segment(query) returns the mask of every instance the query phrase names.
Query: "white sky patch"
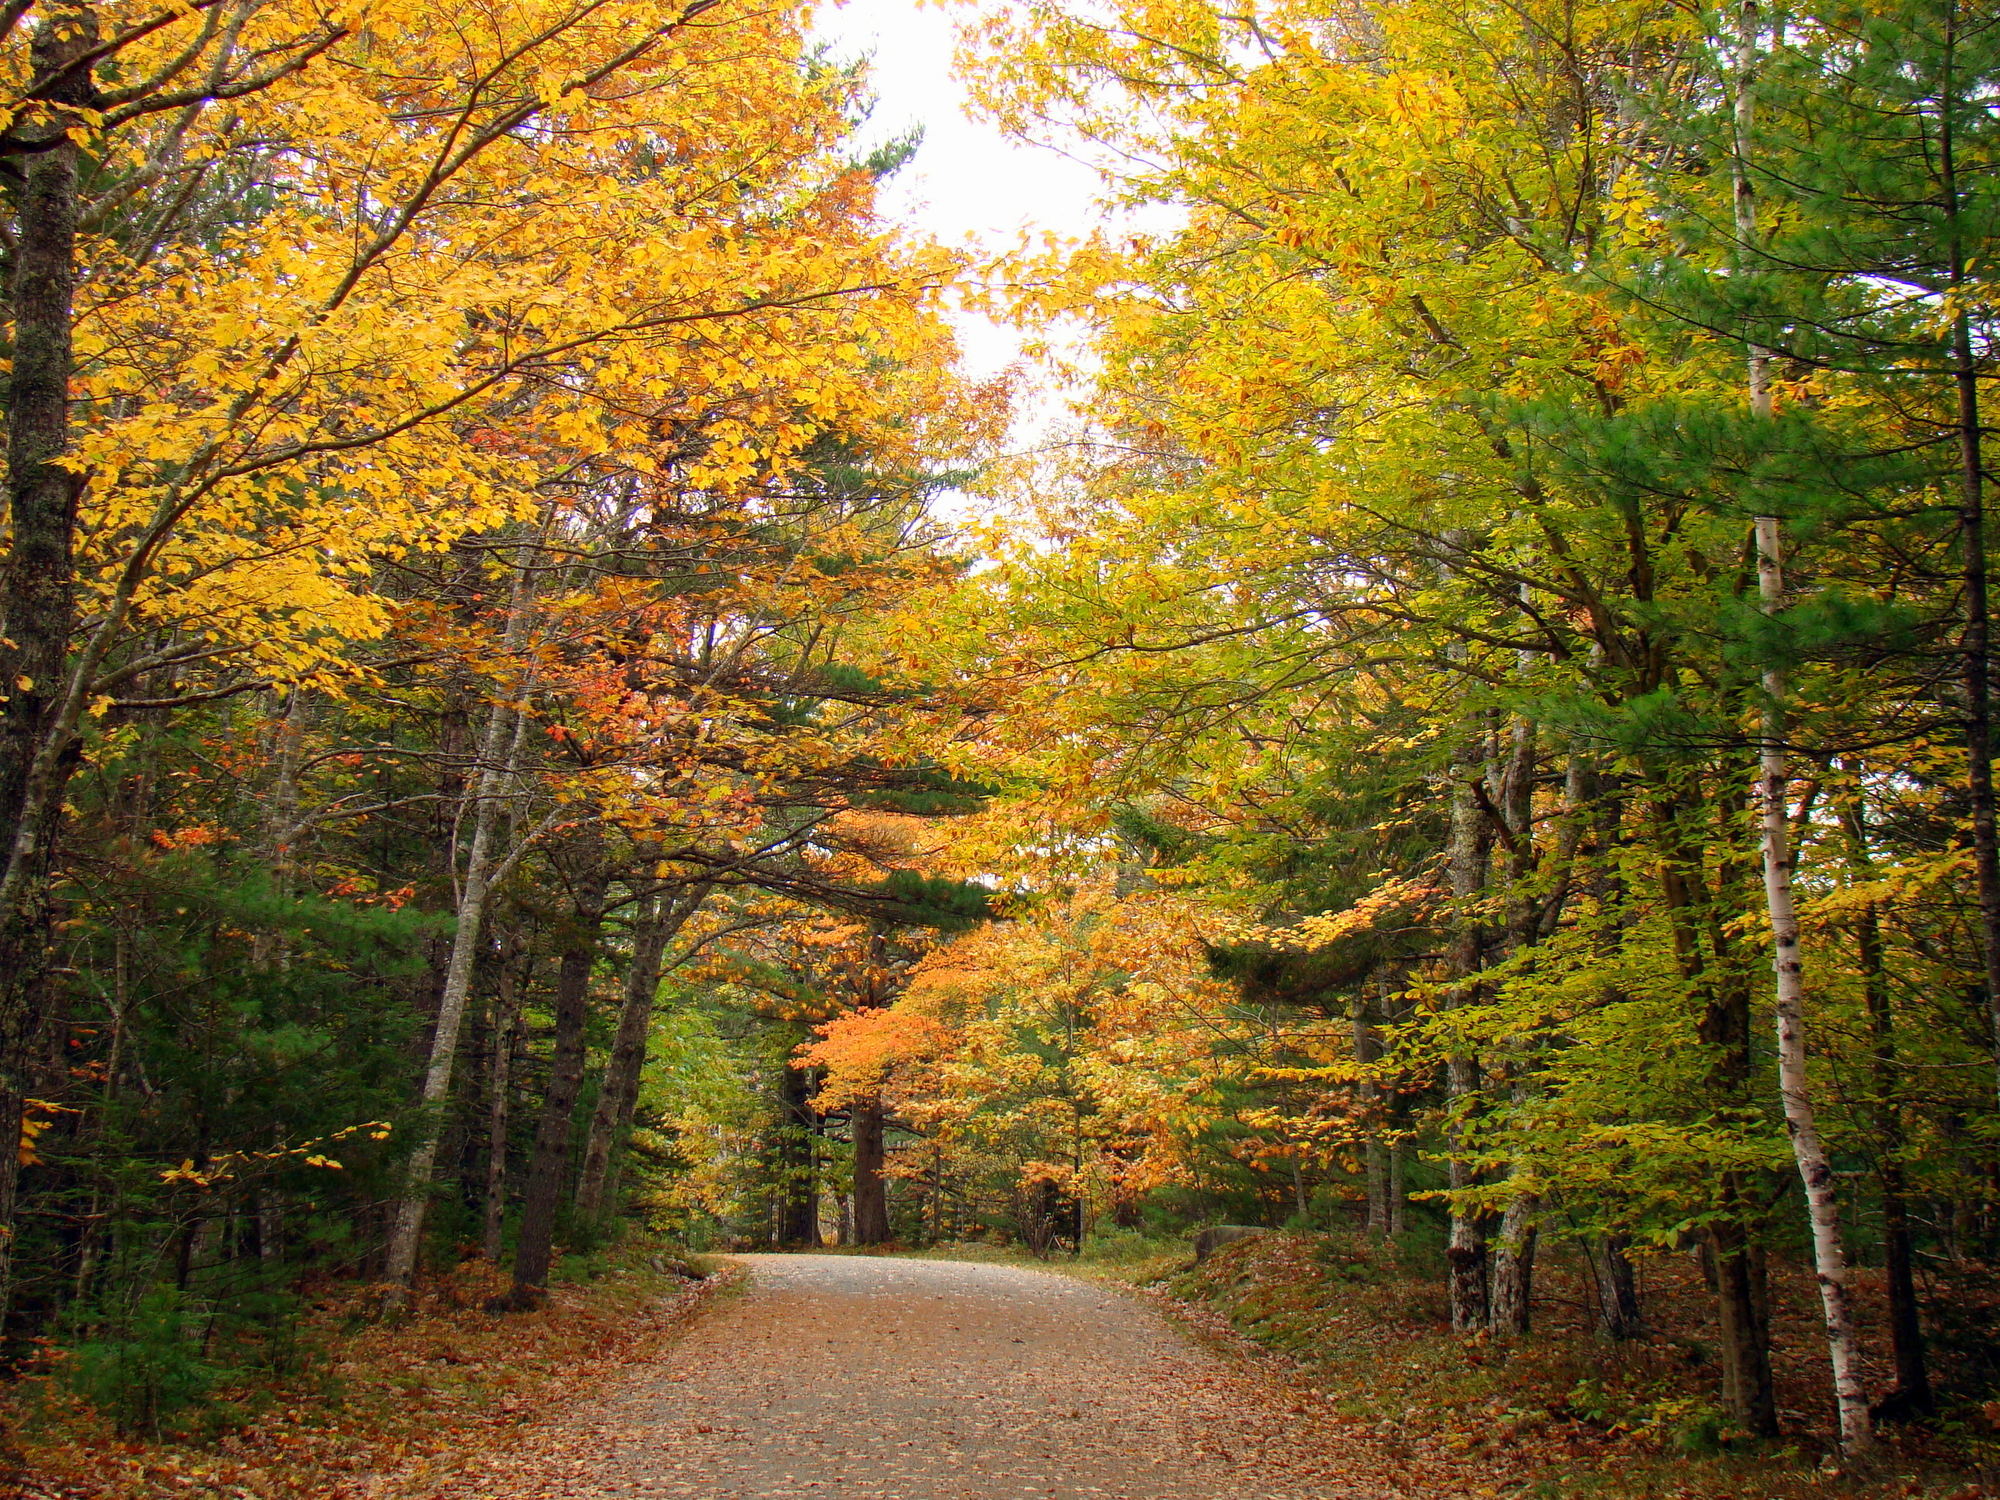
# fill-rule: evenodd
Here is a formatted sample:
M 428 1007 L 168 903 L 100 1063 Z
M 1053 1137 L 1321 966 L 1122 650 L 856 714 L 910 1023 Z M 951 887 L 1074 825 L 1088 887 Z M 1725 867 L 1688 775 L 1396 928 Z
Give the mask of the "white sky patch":
M 880 206 L 888 216 L 948 246 L 997 252 L 1050 235 L 1080 239 L 1108 220 L 1094 202 L 1102 188 L 1095 170 L 1054 150 L 1018 145 L 990 124 L 967 116 L 965 86 L 953 74 L 955 15 L 934 5 L 920 9 L 914 0 L 849 0 L 817 11 L 813 33 L 843 59 L 872 54 L 871 85 L 880 101 L 861 138 L 864 150 L 921 126 L 924 134 L 919 154 L 887 183 Z M 984 378 L 1013 364 L 1021 354 L 1021 334 L 976 315 L 961 313 L 955 317 L 969 374 Z
M 1088 161 L 1053 148 L 1019 144 L 967 111 L 968 89 L 953 71 L 957 24 L 966 9 L 912 0 L 849 0 L 817 9 L 812 34 L 839 58 L 872 57 L 870 84 L 879 101 L 857 144 L 864 151 L 921 126 L 924 139 L 914 159 L 887 182 L 879 205 L 885 215 L 946 246 L 998 254 L 1026 244 L 1083 239 L 1102 227 L 1118 234 L 1170 231 L 1184 221 L 1181 210 L 1161 205 L 1135 211 L 1102 207 L 1106 185 Z M 1023 365 L 1010 444 L 1023 453 L 1040 446 L 1069 421 L 1068 403 L 1079 395 L 1045 363 L 1025 361 L 1022 332 L 961 308 L 952 314 L 967 374 L 978 380 Z M 1083 328 L 1051 328 L 1045 336 L 1059 359 L 1089 369 Z M 963 497 L 942 497 L 946 514 L 972 510 Z

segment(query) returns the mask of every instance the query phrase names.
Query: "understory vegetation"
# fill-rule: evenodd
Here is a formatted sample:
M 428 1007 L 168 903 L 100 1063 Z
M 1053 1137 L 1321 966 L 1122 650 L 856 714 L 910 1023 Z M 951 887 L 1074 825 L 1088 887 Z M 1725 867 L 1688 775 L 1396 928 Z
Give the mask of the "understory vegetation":
M 1891 1438 L 1877 1462 L 1854 1472 L 1822 1437 L 1834 1427 L 1821 1369 L 1816 1291 L 1805 1276 L 1790 1273 L 1773 1279 L 1774 1375 L 1780 1406 L 1796 1429 L 1791 1440 L 1758 1451 L 1731 1444 L 1702 1267 L 1686 1254 L 1647 1261 L 1644 1292 L 1653 1327 L 1645 1340 L 1610 1342 L 1594 1337 L 1593 1279 L 1587 1263 L 1564 1257 L 1545 1267 L 1544 1328 L 1530 1341 L 1453 1339 L 1434 1270 L 1408 1248 L 1334 1235 L 1274 1238 L 1227 1247 L 1199 1266 L 1173 1274 L 1165 1286 L 1226 1328 L 1291 1363 L 1300 1379 L 1390 1460 L 1438 1469 L 1543 1500 L 1565 1495 L 1806 1496 L 1859 1489 L 1944 1496 L 1974 1493 L 1994 1463 L 1994 1438 L 1978 1431 L 1906 1430 Z

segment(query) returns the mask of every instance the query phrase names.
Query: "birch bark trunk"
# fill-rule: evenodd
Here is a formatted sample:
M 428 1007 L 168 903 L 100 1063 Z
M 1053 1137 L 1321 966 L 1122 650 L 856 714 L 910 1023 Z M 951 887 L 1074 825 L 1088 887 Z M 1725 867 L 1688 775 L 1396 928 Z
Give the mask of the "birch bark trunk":
M 1779 1086 L 1786 1126 L 1808 1202 L 1816 1277 L 1820 1290 L 1837 1401 L 1842 1449 L 1851 1456 L 1867 1451 L 1873 1444 L 1872 1422 L 1860 1370 L 1860 1356 L 1849 1297 L 1848 1274 L 1834 1174 L 1818 1129 L 1807 1068 L 1804 971 L 1800 953 L 1800 929 L 1792 887 L 1786 731 L 1788 684 L 1784 668 L 1774 659 L 1763 672 L 1758 791 L 1764 883 L 1772 937 Z M 1736 67 L 1733 173 L 1735 229 L 1746 259 L 1756 243 L 1756 193 L 1747 168 L 1755 110 L 1755 86 L 1760 18 L 1755 0 L 1743 6 Z M 1754 520 L 1761 608 L 1767 617 L 1779 614 L 1784 604 L 1781 518 L 1762 514 Z M 1747 356 L 1748 392 L 1753 419 L 1767 423 L 1773 414 L 1768 350 L 1752 341 Z
M 1842 1449 L 1851 1456 L 1867 1451 L 1873 1444 L 1872 1422 L 1860 1368 L 1860 1355 L 1849 1295 L 1849 1276 L 1833 1170 L 1818 1129 L 1807 1066 L 1804 972 L 1799 950 L 1800 930 L 1793 892 L 1788 809 L 1788 758 L 1784 747 L 1786 680 L 1783 668 L 1773 665 L 1764 671 L 1759 793 L 1765 891 L 1772 936 L 1779 1085 L 1786 1126 L 1808 1203 L 1816 1278 L 1819 1286 L 1839 1412 Z M 1779 519 L 1766 516 L 1756 522 L 1761 601 L 1767 614 L 1775 614 L 1784 603 Z M 1768 391 L 1761 397 L 1768 415 Z

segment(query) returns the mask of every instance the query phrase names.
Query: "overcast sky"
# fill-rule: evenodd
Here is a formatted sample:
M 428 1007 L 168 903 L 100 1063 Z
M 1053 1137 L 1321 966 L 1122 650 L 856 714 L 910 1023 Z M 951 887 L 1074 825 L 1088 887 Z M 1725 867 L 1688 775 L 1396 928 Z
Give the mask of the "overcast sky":
M 845 58 L 873 54 L 872 86 L 880 101 L 865 133 L 869 146 L 921 125 L 925 137 L 915 160 L 892 179 L 882 204 L 887 212 L 949 246 L 973 241 L 993 250 L 1011 247 L 1023 233 L 1083 236 L 1100 220 L 1092 205 L 1100 184 L 1091 169 L 1052 151 L 1013 145 L 990 126 L 970 120 L 963 109 L 964 88 L 952 75 L 955 12 L 906 0 L 849 0 L 845 5 L 825 5 L 817 12 L 815 32 Z M 958 318 L 969 373 L 983 377 L 1015 361 L 1019 337 L 980 318 Z

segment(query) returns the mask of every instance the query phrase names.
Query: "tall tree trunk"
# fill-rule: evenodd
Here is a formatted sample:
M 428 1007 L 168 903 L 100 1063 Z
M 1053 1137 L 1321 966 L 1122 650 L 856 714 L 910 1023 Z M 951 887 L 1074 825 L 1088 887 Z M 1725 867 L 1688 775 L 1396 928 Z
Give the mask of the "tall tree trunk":
M 1533 792 L 1538 753 L 1538 736 L 1534 722 L 1524 715 L 1516 717 L 1496 810 L 1504 826 L 1499 831 L 1506 852 L 1507 906 L 1506 940 L 1509 954 L 1522 952 L 1540 937 L 1541 913 L 1531 884 L 1536 868 L 1533 816 Z M 1530 1331 L 1539 1200 L 1532 1193 L 1516 1190 L 1507 1204 L 1493 1249 L 1490 1297 L 1490 1328 L 1502 1336 L 1523 1337 Z M 1523 1053 L 1537 1045 L 1532 1037 L 1521 1038 L 1511 1047 L 1506 1069 L 1511 1079 L 1511 1102 L 1518 1112 L 1528 1098 Z M 1522 650 L 1517 659 L 1517 675 L 1525 682 L 1534 674 L 1535 654 Z M 1531 604 L 1531 588 L 1524 581 L 1517 589 L 1525 612 Z M 1578 821 L 1573 806 L 1565 822 L 1566 830 Z M 1510 1179 L 1518 1172 L 1510 1165 Z
M 1598 1333 L 1607 1340 L 1621 1341 L 1639 1336 L 1645 1330 L 1637 1296 L 1635 1275 L 1628 1251 L 1629 1240 L 1623 1235 L 1606 1234 L 1599 1242 L 1590 1258 L 1599 1293 Z
M 1533 1276 L 1538 1234 L 1539 1199 L 1530 1194 L 1519 1194 L 1508 1203 L 1494 1244 L 1490 1324 L 1493 1332 L 1506 1336 L 1524 1336 L 1530 1331 L 1532 1314 Z
M 891 1237 L 886 1198 L 884 1109 L 879 1099 L 856 1100 L 850 1107 L 850 1128 L 853 1146 L 853 1187 L 852 1200 L 854 1244 L 869 1245 L 887 1243 Z
M 18 1156 L 12 1142 L 31 1096 L 49 974 L 50 888 L 63 789 L 75 765 L 74 737 L 54 733 L 67 688 L 69 652 L 77 621 L 74 545 L 80 497 L 87 479 L 60 464 L 70 448 L 69 387 L 72 373 L 79 146 L 65 132 L 97 98 L 92 67 L 68 68 L 97 42 L 98 22 L 92 7 L 57 2 L 37 25 L 30 45 L 29 70 L 39 76 L 63 75 L 45 93 L 53 144 L 26 157 L 14 246 L 12 368 L 6 385 L 8 553 L 0 574 L 0 1147 L 0 1316 L 10 1299 Z
M 1470 742 L 1453 759 L 1447 868 L 1455 911 L 1447 958 L 1454 983 L 1448 1004 L 1455 1009 L 1469 1004 L 1476 992 L 1483 940 L 1474 904 L 1485 887 L 1486 849 L 1485 819 L 1471 779 L 1479 774 L 1479 748 Z M 1481 1214 L 1451 1203 L 1446 1251 L 1451 1322 L 1454 1333 L 1469 1334 L 1487 1329 L 1489 1318 L 1486 1248 Z M 1446 1065 L 1447 1091 L 1454 1118 L 1448 1132 L 1448 1185 L 1456 1194 L 1474 1186 L 1474 1174 L 1465 1156 L 1463 1115 L 1474 1107 L 1481 1083 L 1479 1061 L 1464 1038 L 1454 1039 Z
M 584 1072 L 590 976 L 598 956 L 610 874 L 601 829 L 592 825 L 569 837 L 571 901 L 558 941 L 559 967 L 555 994 L 553 1052 L 550 1076 L 533 1146 L 516 1243 L 511 1298 L 516 1306 L 532 1306 L 544 1292 L 553 1254 L 555 1222 L 573 1134 L 574 1114 Z
M 1961 644 L 1966 705 L 1965 734 L 1968 756 L 1968 783 L 1987 1004 L 1996 1068 L 1996 1089 L 2000 1089 L 2000 829 L 1992 769 L 1991 635 L 1987 559 L 1984 541 L 1983 452 L 1977 361 L 1969 316 L 1961 311 L 1952 324 L 1952 358 L 1956 413 L 1962 577 L 1966 616 Z M 1968 256 L 1963 242 L 1963 209 L 1956 171 L 1956 89 L 1949 89 L 1940 112 L 1939 157 L 1948 233 L 1948 280 L 1955 298 L 1964 294 Z M 1947 46 L 1956 44 L 1957 6 L 1949 10 Z
M 629 1070 L 636 1092 L 666 939 L 659 889 L 650 887 L 640 896 L 632 927 L 632 952 L 626 970 L 618 1020 L 588 1129 L 574 1207 L 579 1221 L 596 1221 L 603 1211 L 605 1179 L 617 1129 L 625 1075 Z
M 1388 1232 L 1391 1239 L 1397 1239 L 1406 1232 L 1407 1191 L 1406 1186 L 1407 1158 L 1407 1145 L 1399 1138 L 1391 1142 L 1389 1149 L 1388 1211 Z
M 634 922 L 632 955 L 626 972 L 617 1027 L 589 1128 L 576 1200 L 577 1215 L 584 1220 L 597 1220 L 605 1210 L 614 1180 L 612 1158 L 634 1117 L 645 1060 L 647 1040 L 667 946 L 704 901 L 709 887 L 699 886 L 663 901 L 657 889 L 644 896 Z
M 1832 1168 L 1822 1144 L 1806 1075 L 1806 974 L 1798 950 L 1798 911 L 1792 899 L 1792 857 L 1786 747 L 1786 671 L 1777 659 L 1765 667 L 1756 794 L 1764 879 L 1764 909 L 1770 923 L 1778 1037 L 1778 1091 L 1812 1222 L 1812 1255 L 1826 1317 L 1826 1335 L 1840 1412 L 1840 1440 L 1848 1452 L 1865 1451 L 1873 1440 L 1846 1284 L 1848 1277 Z M 1743 267 L 1757 256 L 1756 187 L 1749 174 L 1756 111 L 1756 74 L 1761 23 L 1757 0 L 1744 0 L 1736 60 L 1732 169 L 1738 250 Z M 1767 617 L 1784 609 L 1784 542 L 1778 516 L 1757 516 L 1758 598 Z M 1770 349 L 1750 337 L 1746 370 L 1752 419 L 1770 423 Z
M 1889 1323 L 1896 1385 L 1877 1410 L 1891 1420 L 1931 1416 L 1935 1410 L 1914 1273 L 1913 1243 L 1903 1158 L 1905 1144 L 1891 1011 L 1875 912 L 1871 906 L 1862 918 L 1861 957 L 1874 1043 L 1876 1114 Z
M 1935 1411 L 1914 1276 L 1913 1244 L 1903 1155 L 1906 1145 L 1901 1098 L 1903 1090 L 1894 1035 L 1894 1019 L 1877 903 L 1869 902 L 1857 914 L 1854 925 L 1858 959 L 1873 1043 L 1874 1126 L 1882 1206 L 1888 1318 L 1896 1385 L 1874 1410 L 1880 1418 L 1898 1420 L 1932 1415 Z M 1858 760 L 1847 760 L 1844 767 L 1857 778 L 1854 792 L 1840 814 L 1855 875 L 1871 881 L 1876 873 L 1870 848 L 1860 780 L 1864 768 Z
M 481 1250 L 486 1261 L 497 1263 L 503 1253 L 508 1147 L 508 1109 L 513 1057 L 519 1034 L 524 1002 L 532 977 L 532 960 L 524 935 L 511 930 L 503 944 L 493 1010 L 493 1048 L 489 1063 Z
M 1381 1086 L 1372 1076 L 1363 1076 L 1357 1090 L 1365 1118 L 1364 1161 L 1366 1188 L 1366 1231 L 1370 1236 L 1382 1237 L 1389 1233 L 1388 1164 L 1385 1146 Z M 1369 997 L 1385 988 L 1385 965 L 1378 965 L 1369 982 L 1355 997 L 1350 1012 L 1354 1061 L 1365 1069 L 1375 1061 L 1377 1048 L 1369 1013 Z
M 311 723 L 311 701 L 304 688 L 294 686 L 285 697 L 284 711 L 275 724 L 269 753 L 273 768 L 264 819 L 264 859 L 275 895 L 283 897 L 293 894 L 298 861 L 295 844 L 304 831 L 300 825 L 300 779 L 306 735 Z M 282 931 L 266 925 L 253 935 L 250 961 L 258 969 L 285 963 L 286 953 Z
M 1785 744 L 1788 685 L 1784 668 L 1774 661 L 1764 670 L 1758 793 L 1766 905 L 1772 935 L 1779 1087 L 1787 1129 L 1807 1199 L 1814 1256 L 1838 1406 L 1842 1448 L 1849 1454 L 1865 1453 L 1874 1440 L 1848 1289 L 1848 1272 L 1834 1173 L 1818 1130 L 1807 1066 L 1804 969 L 1800 953 L 1800 927 L 1793 894 L 1788 791 L 1789 773 Z M 1766 616 L 1776 616 L 1784 606 L 1782 539 L 1779 517 L 1766 515 L 1755 520 L 1761 606 Z M 1772 414 L 1767 352 L 1753 345 L 1748 362 L 1752 415 L 1767 422 Z M 1741 160 L 1750 97 L 1747 82 L 1739 94 L 1739 186 L 1745 181 Z M 1749 195 L 1738 186 L 1739 229 L 1754 229 Z M 1754 46 L 1754 34 L 1746 26 L 1745 51 Z
M 780 1096 L 784 1114 L 780 1135 L 782 1168 L 776 1231 L 779 1247 L 818 1246 L 818 1191 L 814 1131 L 817 1119 L 811 1100 L 811 1083 L 805 1071 L 787 1065 L 780 1083 Z
M 1370 1134 L 1364 1144 L 1364 1163 L 1367 1199 L 1366 1233 L 1373 1237 L 1386 1237 L 1389 1233 L 1389 1153 L 1378 1131 Z
M 424 1135 L 408 1159 L 402 1193 L 395 1207 L 384 1264 L 384 1310 L 392 1312 L 403 1306 L 417 1261 L 439 1143 L 436 1117 L 448 1097 L 463 1019 L 492 885 L 508 866 L 497 848 L 502 795 L 518 769 L 527 716 L 510 694 L 495 687 L 480 748 L 480 771 L 474 782 L 473 833 L 460 892 L 450 956 L 431 1037 L 428 1060 L 419 1101 L 427 1116 Z M 510 614 L 503 640 L 504 655 L 515 659 L 526 636 L 534 545 L 524 543 L 517 558 Z M 525 682 L 516 691 L 525 697 Z
M 1708 1230 L 1714 1255 L 1720 1340 L 1722 1347 L 1724 1402 L 1737 1422 L 1755 1437 L 1770 1438 L 1778 1436 L 1775 1393 L 1770 1362 L 1768 1326 L 1762 1310 L 1767 1300 L 1759 1285 L 1764 1265 L 1751 1246 L 1743 1221 L 1742 1185 L 1737 1174 L 1725 1174 L 1722 1216 Z
M 1668 795 L 1653 806 L 1660 848 L 1659 885 L 1671 926 L 1674 951 L 1686 983 L 1705 1000 L 1697 1036 L 1713 1052 L 1709 1082 L 1720 1107 L 1735 1110 L 1746 1106 L 1751 1065 L 1750 991 L 1742 976 L 1724 966 L 1725 952 L 1718 945 L 1706 969 L 1701 955 L 1694 882 L 1688 876 L 1701 868 L 1700 844 L 1690 836 L 1681 810 Z M 1768 1330 L 1758 1311 L 1760 1301 L 1749 1229 L 1753 1208 L 1741 1172 L 1722 1172 L 1716 1184 L 1715 1218 L 1708 1230 L 1715 1270 L 1724 1400 L 1735 1423 L 1756 1437 L 1776 1437 L 1778 1429 L 1769 1358 Z M 1726 940 L 1719 918 L 1710 922 L 1712 942 Z

